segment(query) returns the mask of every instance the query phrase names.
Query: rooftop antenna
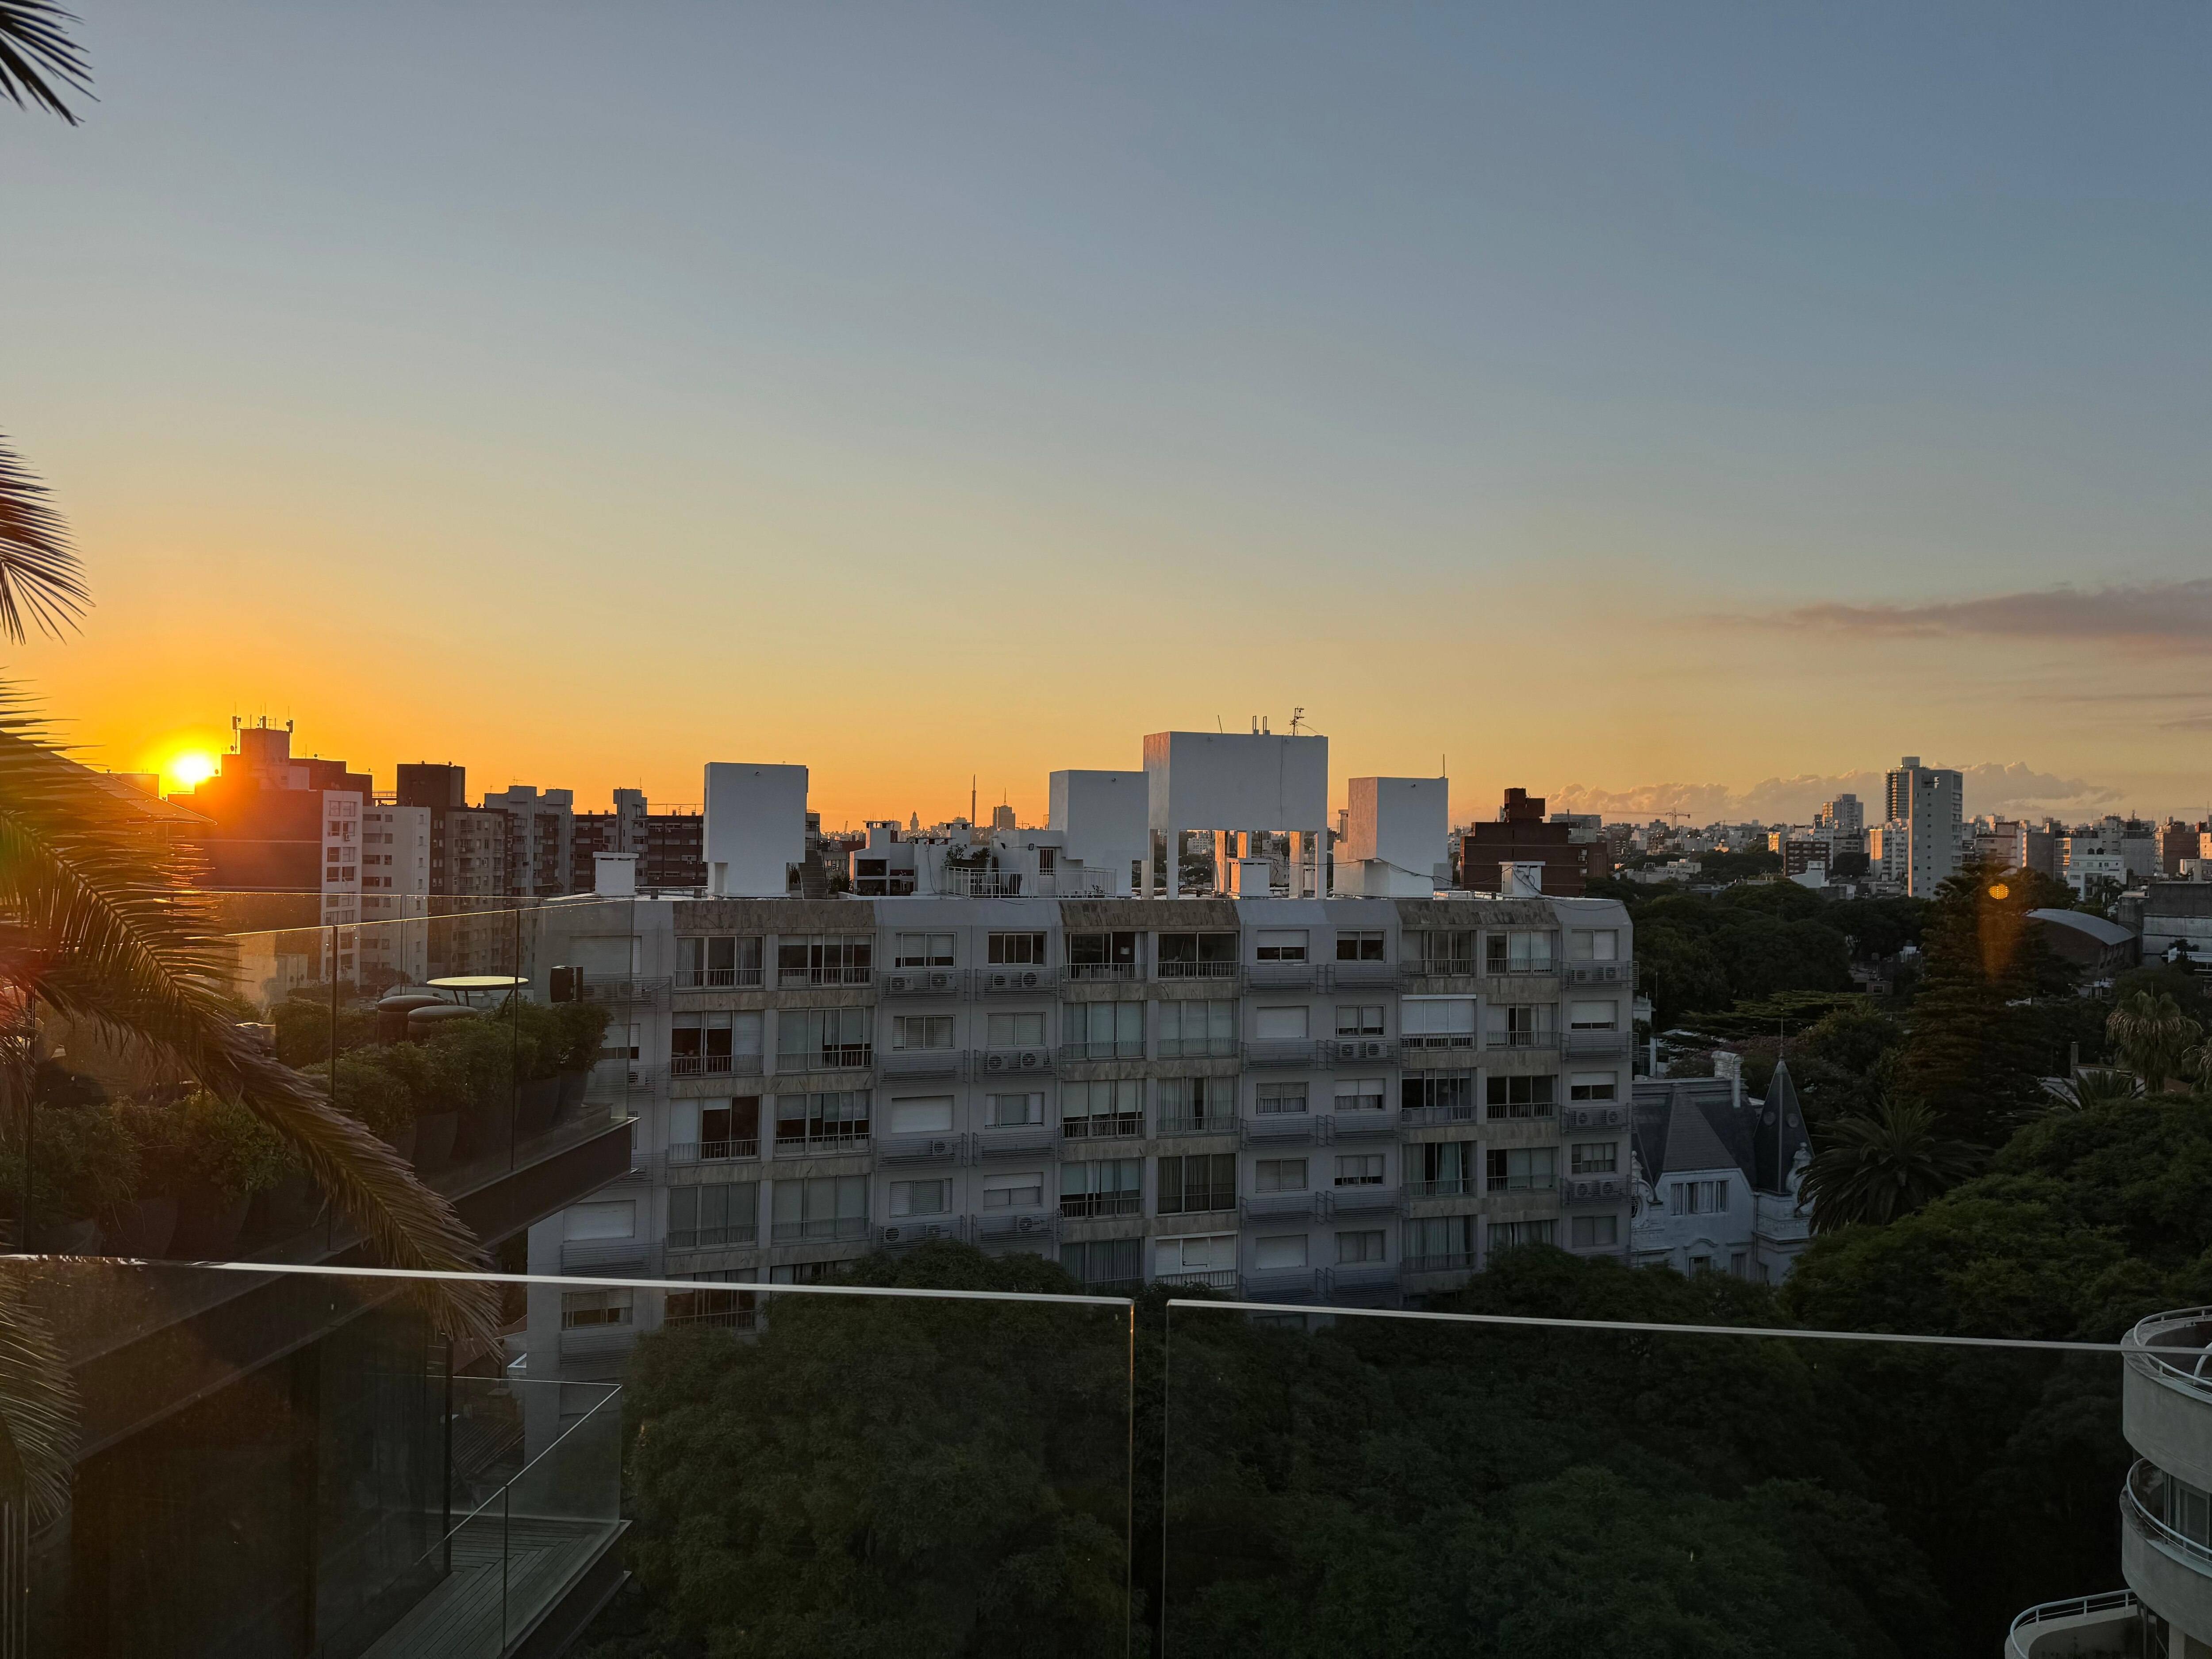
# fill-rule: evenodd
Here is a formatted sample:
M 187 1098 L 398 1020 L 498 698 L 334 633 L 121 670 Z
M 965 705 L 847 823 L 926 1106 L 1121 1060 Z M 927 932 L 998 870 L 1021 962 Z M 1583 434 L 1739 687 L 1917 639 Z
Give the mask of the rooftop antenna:
M 1304 706 L 1295 706 L 1291 724 L 1291 731 L 1293 735 L 1298 734 L 1303 723 Z
M 976 801 L 976 775 L 971 773 L 971 805 L 969 823 L 971 827 L 975 823 Z

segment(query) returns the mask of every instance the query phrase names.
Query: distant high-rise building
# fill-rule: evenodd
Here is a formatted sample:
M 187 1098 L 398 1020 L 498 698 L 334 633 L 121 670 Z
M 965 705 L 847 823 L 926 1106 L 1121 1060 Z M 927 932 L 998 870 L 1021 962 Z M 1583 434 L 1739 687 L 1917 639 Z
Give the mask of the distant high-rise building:
M 483 808 L 506 815 L 504 871 L 507 891 L 512 896 L 551 897 L 572 890 L 574 869 L 573 792 L 564 789 L 539 790 L 531 786 L 514 786 L 506 791 L 484 795 Z
M 1863 833 L 1865 828 L 1863 806 L 1854 793 L 1840 794 L 1821 806 L 1814 818 L 1814 827 L 1853 835 Z
M 593 855 L 599 853 L 624 853 L 636 856 L 635 884 L 640 890 L 662 891 L 706 888 L 703 811 L 696 805 L 680 805 L 659 813 L 650 812 L 645 793 L 633 788 L 613 791 L 613 811 L 605 813 L 573 813 L 570 891 L 586 892 L 594 890 Z
M 1963 775 L 1958 769 L 1923 767 L 1919 757 L 1908 756 L 1886 775 L 1885 818 L 1903 829 L 1903 868 L 1899 876 L 1911 896 L 1927 897 L 1959 869 L 1963 823 Z

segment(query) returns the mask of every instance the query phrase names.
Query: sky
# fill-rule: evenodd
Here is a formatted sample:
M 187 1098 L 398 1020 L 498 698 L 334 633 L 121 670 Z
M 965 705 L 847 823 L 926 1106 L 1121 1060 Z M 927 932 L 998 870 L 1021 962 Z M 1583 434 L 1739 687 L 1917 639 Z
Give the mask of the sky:
M 1794 817 L 1909 755 L 1968 769 L 1970 811 L 2212 811 L 2212 12 L 2198 7 L 1188 5 L 300 4 L 80 0 L 98 94 L 77 129 L 0 104 L 0 427 L 71 520 L 97 601 L 78 637 L 6 652 L 5 665 L 94 763 L 137 769 L 226 744 L 232 714 L 296 719 L 299 748 L 368 767 L 459 760 L 477 790 L 520 783 L 696 801 L 705 760 L 805 762 L 824 823 L 965 811 L 970 787 L 1041 822 L 1051 769 L 1136 766 L 1145 732 L 1304 720 L 1331 738 L 1333 776 L 1450 774 L 1455 818 L 1490 815 L 1507 784 L 1588 811 Z

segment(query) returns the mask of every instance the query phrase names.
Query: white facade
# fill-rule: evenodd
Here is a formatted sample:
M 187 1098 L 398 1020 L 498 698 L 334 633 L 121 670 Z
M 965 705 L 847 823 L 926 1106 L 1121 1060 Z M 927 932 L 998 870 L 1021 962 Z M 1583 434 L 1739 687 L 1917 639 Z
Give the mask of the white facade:
M 1349 780 L 1343 844 L 1335 851 L 1335 891 L 1373 896 L 1427 896 L 1449 884 L 1449 779 L 1365 777 Z
M 359 871 L 361 920 L 366 923 L 387 924 L 429 915 L 431 808 L 374 805 L 362 811 Z M 428 976 L 428 929 L 377 926 L 362 930 L 362 968 L 365 975 L 380 974 L 397 982 L 418 983 Z
M 1290 833 L 1289 895 L 1296 898 L 1322 891 L 1328 790 L 1327 738 L 1254 732 L 1233 734 L 1171 732 L 1148 734 L 1144 739 L 1150 848 L 1146 869 L 1147 894 L 1180 891 L 1180 836 L 1193 830 L 1214 832 L 1216 870 L 1253 851 L 1243 838 L 1253 834 Z
M 1918 757 L 1907 757 L 1887 775 L 1885 829 L 1901 829 L 1902 846 L 1886 856 L 1891 879 L 1901 880 L 1911 896 L 1932 897 L 1940 884 L 1959 872 L 1963 830 L 1963 775 L 1957 769 L 1923 767 Z
M 1627 1246 L 1632 945 L 1626 909 L 1610 900 L 1121 900 L 909 897 L 750 902 L 641 898 L 629 905 L 565 902 L 533 913 L 536 963 L 580 965 L 586 995 L 618 1003 L 598 1086 L 633 1089 L 639 1115 L 634 1175 L 532 1232 L 532 1272 L 643 1273 L 744 1284 L 819 1277 L 870 1249 L 944 1237 L 1054 1255 L 1086 1284 L 1200 1283 L 1299 1306 L 1398 1301 L 1456 1285 L 1498 1250 L 1528 1242 L 1620 1256 Z M 607 1334 L 567 1340 L 561 1290 L 531 1291 L 529 1368 L 578 1376 Z
M 808 770 L 805 766 L 709 763 L 705 769 L 704 858 L 709 894 L 724 896 L 777 896 L 787 892 L 791 870 L 805 859 L 805 828 Z
M 1141 868 L 1149 842 L 1148 775 L 1142 769 L 1127 771 L 1060 769 L 1048 774 L 1048 828 L 1064 835 L 1066 851 L 1091 871 L 1108 873 L 1113 884 L 1107 890 L 1115 896 L 1127 896 L 1142 885 Z

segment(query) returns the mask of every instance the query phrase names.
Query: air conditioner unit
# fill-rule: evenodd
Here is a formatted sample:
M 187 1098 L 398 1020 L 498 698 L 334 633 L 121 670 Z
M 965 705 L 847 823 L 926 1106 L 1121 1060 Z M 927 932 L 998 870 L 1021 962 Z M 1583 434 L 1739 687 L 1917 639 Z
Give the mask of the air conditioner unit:
M 1039 1068 L 1043 1063 L 1044 1056 L 1040 1050 L 1028 1049 L 1021 1052 L 1019 1058 L 1019 1067 L 1025 1070 Z
M 1020 977 L 1020 983 L 1025 988 L 1035 988 L 1041 984 L 1041 975 L 1033 970 L 1023 974 Z
M 953 1156 L 953 1142 L 948 1139 L 935 1139 L 927 1142 L 927 1155 L 933 1158 L 945 1158 Z
M 953 976 L 949 973 L 938 973 L 931 975 L 930 981 L 932 988 L 939 990 L 949 989 L 953 982 Z
M 1601 1194 L 1604 1196 L 1618 1197 L 1623 1189 L 1621 1182 L 1617 1177 L 1605 1179 L 1599 1183 Z
M 1000 990 L 1012 988 L 1015 981 L 1012 975 L 1002 972 L 990 973 L 986 981 L 989 989 Z
M 1380 1059 L 1386 1056 L 1388 1047 L 1386 1042 L 1379 1041 L 1370 1041 L 1362 1044 L 1362 1057 L 1369 1059 Z
M 1006 1069 L 1009 1061 L 1009 1056 L 1001 1053 L 992 1053 L 987 1056 L 986 1069 L 991 1071 L 1000 1071 Z
M 885 1243 L 896 1243 L 901 1237 L 901 1229 L 896 1226 L 886 1226 L 882 1231 L 881 1237 Z
M 1016 1225 L 1017 1231 L 1022 1233 L 1032 1233 L 1042 1230 L 1044 1225 L 1044 1218 L 1032 1215 L 1024 1215 L 1017 1218 Z

